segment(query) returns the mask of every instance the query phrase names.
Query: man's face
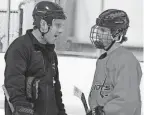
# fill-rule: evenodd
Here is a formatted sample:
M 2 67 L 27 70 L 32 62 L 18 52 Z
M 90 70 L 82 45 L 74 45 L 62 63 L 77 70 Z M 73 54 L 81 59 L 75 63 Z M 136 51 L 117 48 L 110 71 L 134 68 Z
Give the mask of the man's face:
M 93 36 L 92 40 L 96 47 L 102 49 L 107 49 L 109 47 L 113 40 L 110 29 L 109 29 L 105 27 L 101 27 L 98 26 L 93 28 L 94 30 L 93 31 L 92 38 Z
M 52 22 L 52 26 L 50 26 L 50 28 L 49 32 L 44 35 L 44 39 L 50 44 L 54 44 L 57 38 L 58 40 L 59 37 L 62 33 L 64 29 L 64 24 L 65 20 L 61 19 L 54 19 Z

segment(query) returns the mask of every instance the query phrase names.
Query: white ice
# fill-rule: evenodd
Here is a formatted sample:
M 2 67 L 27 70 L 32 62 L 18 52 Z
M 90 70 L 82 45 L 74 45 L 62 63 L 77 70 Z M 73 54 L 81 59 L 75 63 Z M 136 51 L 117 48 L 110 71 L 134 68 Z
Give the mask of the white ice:
M 95 59 L 82 58 L 74 57 L 69 57 L 59 56 L 58 61 L 59 59 L 59 65 L 60 79 L 62 88 L 63 96 L 63 101 L 65 105 L 68 115 L 85 115 L 85 112 L 82 104 L 80 100 L 81 99 L 79 99 L 73 95 L 73 87 L 76 86 L 84 92 L 86 96 L 87 99 L 88 97 L 89 91 L 91 86 L 94 74 L 95 69 L 96 61 Z M 4 58 L 4 54 L 0 54 L 0 72 L 0 86 L 2 86 L 4 79 L 4 69 L 5 65 Z M 0 115 L 4 115 L 4 97 L 3 92 L 1 87 L 0 89 Z M 141 87 L 141 92 L 142 102 L 144 105 L 144 90 L 142 92 L 142 90 L 144 87 L 144 78 L 142 78 L 141 84 L 140 89 Z M 144 73 L 144 64 L 142 63 L 141 64 L 142 70 Z M 144 107 L 142 107 L 142 115 L 143 115 L 144 111 Z

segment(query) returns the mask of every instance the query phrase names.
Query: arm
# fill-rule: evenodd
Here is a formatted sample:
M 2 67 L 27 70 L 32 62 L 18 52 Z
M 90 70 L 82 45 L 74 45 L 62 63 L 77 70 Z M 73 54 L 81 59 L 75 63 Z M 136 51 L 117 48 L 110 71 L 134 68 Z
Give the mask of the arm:
M 27 66 L 26 58 L 26 54 L 24 50 L 25 49 L 20 48 L 16 48 L 12 47 L 10 48 L 9 48 L 5 56 L 6 67 L 5 68 L 5 79 L 4 83 L 6 88 L 8 92 L 10 97 L 9 101 L 13 104 L 15 111 L 15 112 L 20 110 L 23 111 L 24 114 L 22 115 L 26 115 L 30 114 L 24 111 L 32 111 L 32 104 L 27 101 L 25 91 L 25 73 Z
M 116 75 L 117 79 L 115 87 L 110 96 L 113 98 L 104 106 L 104 110 L 106 114 L 107 115 L 140 115 L 140 107 L 141 109 L 140 100 L 140 91 L 139 87 L 140 85 L 140 81 L 142 74 L 141 69 L 139 64 L 135 59 L 128 57 L 128 58 L 123 56 L 119 61 L 118 70 Z

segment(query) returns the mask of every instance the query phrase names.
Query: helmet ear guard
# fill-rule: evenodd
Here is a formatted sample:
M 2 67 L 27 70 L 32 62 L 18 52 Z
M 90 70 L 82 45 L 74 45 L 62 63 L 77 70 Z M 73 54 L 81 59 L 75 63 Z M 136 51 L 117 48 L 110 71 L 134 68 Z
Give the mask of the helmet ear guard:
M 46 33 L 48 30 L 48 26 L 46 21 L 42 19 L 40 21 L 40 31 L 44 33 Z
M 119 28 L 121 29 L 113 29 L 112 27 L 111 31 L 113 39 L 114 37 L 115 42 L 120 43 L 124 42 L 122 41 L 127 41 L 127 37 L 125 37 L 125 35 L 127 31 L 127 29 Z M 117 36 L 118 39 L 116 39 Z

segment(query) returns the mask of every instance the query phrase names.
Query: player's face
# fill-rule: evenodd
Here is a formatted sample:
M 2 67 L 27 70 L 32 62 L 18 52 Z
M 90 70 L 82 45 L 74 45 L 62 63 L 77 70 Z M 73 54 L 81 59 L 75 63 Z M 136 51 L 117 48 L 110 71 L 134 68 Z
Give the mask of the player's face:
M 50 28 L 49 32 L 45 34 L 44 38 L 45 38 L 46 41 L 50 44 L 54 44 L 55 42 L 59 37 L 62 33 L 64 29 L 64 23 L 65 21 L 61 19 L 55 19 L 54 21 L 53 19 L 52 26 Z
M 107 49 L 109 47 L 113 40 L 110 29 L 109 29 L 105 27 L 93 26 L 91 32 L 91 40 L 97 48 L 102 49 Z

